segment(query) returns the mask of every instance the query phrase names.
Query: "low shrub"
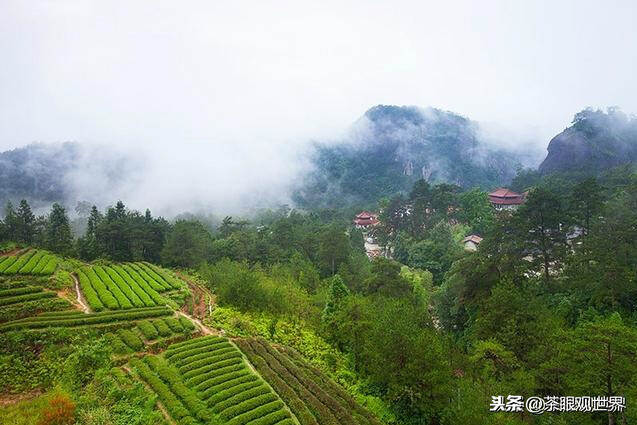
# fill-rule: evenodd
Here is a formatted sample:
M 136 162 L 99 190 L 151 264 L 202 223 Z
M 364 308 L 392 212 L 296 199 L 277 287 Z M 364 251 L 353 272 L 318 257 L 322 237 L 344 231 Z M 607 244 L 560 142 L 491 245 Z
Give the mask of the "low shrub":
M 178 353 L 188 350 L 192 348 L 197 348 L 201 347 L 217 342 L 221 342 L 227 340 L 217 336 L 208 335 L 210 336 L 201 337 L 192 339 L 176 344 L 172 344 L 166 351 L 165 356 L 170 357 Z
M 168 357 L 174 362 L 178 362 L 189 357 L 203 353 L 218 351 L 216 350 L 227 348 L 233 346 L 225 340 L 219 340 L 217 341 L 205 341 L 206 345 L 200 344 L 195 344 L 188 346 L 184 347 L 176 353 L 172 352 Z
M 147 318 L 166 316 L 173 314 L 171 309 L 164 307 L 156 307 L 152 308 L 131 310 L 119 311 L 110 311 L 78 316 L 54 318 L 38 316 L 20 321 L 9 322 L 0 326 L 0 332 L 22 329 L 32 329 L 52 327 L 70 327 L 88 325 L 109 324 L 107 323 L 122 321 L 130 321 Z
M 163 281 L 159 281 L 151 277 L 145 270 L 145 269 L 140 266 L 140 263 L 129 263 L 128 265 L 134 270 L 147 282 L 154 288 L 158 291 L 163 291 L 171 289 L 171 286 L 167 283 Z
M 22 267 L 18 272 L 20 274 L 27 274 L 31 273 L 33 269 L 37 266 L 38 262 L 47 254 L 43 251 L 37 251 Z
M 109 345 L 113 352 L 113 353 L 121 355 L 128 354 L 132 352 L 131 348 L 123 342 L 119 336 L 109 332 L 109 333 L 105 334 L 105 338 L 107 339 Z
M 20 269 L 25 265 L 36 252 L 35 250 L 30 250 L 25 253 L 19 256 L 15 262 L 14 262 L 7 268 L 2 272 L 5 274 L 17 274 Z
M 179 420 L 190 416 L 190 412 L 186 409 L 182 403 L 164 382 L 159 377 L 155 375 L 146 363 L 138 359 L 131 360 L 131 364 L 138 372 L 142 379 L 148 383 L 158 396 L 172 417 Z
M 41 413 L 38 425 L 73 425 L 75 422 L 75 411 L 76 407 L 72 400 L 66 395 L 59 394 L 50 399 L 48 404 Z
M 221 411 L 220 415 L 223 419 L 228 420 L 259 407 L 278 400 L 276 396 L 273 393 L 269 392 L 264 394 L 245 400 L 227 408 Z
M 129 329 L 121 329 L 117 331 L 118 335 L 124 343 L 134 351 L 139 351 L 143 349 L 144 345 L 143 341 L 139 337 L 137 334 Z
M 22 286 L 24 287 L 11 288 L 13 289 L 0 290 L 0 298 L 3 298 L 13 296 L 21 295 L 30 293 L 41 292 L 43 288 L 32 286 Z
M 164 321 L 174 333 L 180 333 L 184 332 L 184 328 L 180 322 L 175 318 L 173 317 L 169 317 L 171 318 L 167 318 L 163 319 Z
M 247 374 L 224 382 L 209 388 L 202 392 L 201 393 L 203 399 L 208 399 L 213 395 L 219 392 L 247 382 L 258 381 L 257 376 L 252 374 Z
M 191 370 L 197 369 L 201 367 L 206 365 L 213 364 L 226 360 L 236 358 L 242 358 L 241 353 L 236 350 L 228 352 L 218 355 L 206 357 L 205 358 L 194 361 L 183 366 L 178 367 L 179 371 L 183 374 Z
M 19 303 L 27 301 L 37 300 L 45 298 L 53 298 L 57 296 L 54 292 L 50 292 L 48 291 L 44 292 L 40 290 L 39 292 L 31 293 L 20 295 L 10 297 L 0 298 L 0 306 L 2 306 Z
M 137 284 L 129 285 L 120 275 L 115 268 L 116 266 L 111 267 L 105 266 L 103 268 L 111 279 L 116 283 L 118 287 L 124 291 L 124 288 L 128 288 L 129 292 L 133 292 L 142 303 L 144 305 L 148 307 L 156 305 L 152 300 Z
M 198 384 L 194 386 L 196 390 L 204 393 L 207 389 L 232 380 L 242 377 L 246 375 L 250 375 L 252 373 L 246 368 L 241 368 L 241 369 L 233 371 L 217 376 L 209 378 Z
M 171 330 L 163 320 L 157 320 L 153 321 L 153 324 L 157 330 L 160 336 L 165 337 L 172 335 L 172 331 Z
M 89 305 L 94 311 L 98 312 L 104 310 L 104 306 L 90 282 L 90 281 L 83 271 L 79 270 L 78 269 L 77 274 L 79 281 L 80 286 Z
M 184 328 L 185 331 L 193 331 L 197 328 L 196 327 L 192 321 L 187 318 L 183 316 L 179 316 L 179 321 Z
M 255 380 L 249 382 L 243 383 L 227 389 L 219 391 L 219 392 L 210 396 L 207 400 L 209 405 L 214 406 L 239 394 L 243 392 L 247 391 L 256 387 L 262 386 L 264 385 L 263 381 Z
M 263 418 L 270 413 L 280 410 L 283 412 L 274 416 L 278 416 L 283 415 L 280 419 L 284 418 L 289 415 L 283 410 L 284 403 L 279 400 L 272 402 L 268 403 L 250 411 L 244 413 L 235 417 L 231 420 L 226 423 L 226 425 L 238 425 L 250 423 L 250 424 L 254 424 L 257 419 Z M 269 423 L 276 423 L 274 422 L 266 422 Z
M 199 368 L 190 370 L 182 374 L 185 380 L 193 379 L 200 376 L 206 376 L 207 374 L 216 372 L 218 370 L 224 369 L 227 367 L 233 366 L 238 364 L 242 367 L 246 366 L 242 364 L 243 362 L 241 356 L 236 356 L 236 357 L 201 366 Z
M 155 327 L 151 322 L 147 320 L 142 320 L 144 321 L 140 321 L 137 325 L 143 335 L 146 339 L 151 340 L 158 338 L 159 335 L 156 328 Z
M 225 367 L 219 367 L 218 364 L 207 366 L 206 368 L 211 367 L 207 371 L 203 370 L 199 370 L 199 374 L 193 375 L 191 379 L 187 379 L 187 383 L 191 386 L 195 386 L 208 380 L 214 378 L 233 372 L 235 372 L 246 368 L 245 364 L 239 361 L 229 365 Z
M 208 351 L 198 354 L 192 355 L 186 358 L 178 360 L 172 361 L 179 367 L 184 366 L 191 363 L 196 363 L 198 361 L 234 353 L 240 354 L 234 347 L 230 346 L 230 347 L 218 349 L 213 352 Z
M 222 412 L 227 409 L 238 405 L 244 401 L 260 396 L 264 394 L 271 394 L 271 390 L 264 384 L 259 384 L 261 385 L 246 390 L 215 404 L 213 408 L 214 412 Z

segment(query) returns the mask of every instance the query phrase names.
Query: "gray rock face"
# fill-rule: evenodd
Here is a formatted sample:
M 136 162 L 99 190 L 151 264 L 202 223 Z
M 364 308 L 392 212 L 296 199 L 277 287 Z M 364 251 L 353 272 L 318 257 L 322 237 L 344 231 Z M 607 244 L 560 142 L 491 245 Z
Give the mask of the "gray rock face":
M 548 155 L 538 168 L 542 174 L 549 174 L 559 172 L 577 171 L 595 174 L 616 166 L 637 161 L 637 119 L 628 117 L 619 111 L 610 109 L 606 112 L 600 111 L 586 110 L 576 114 L 572 126 L 566 129 L 551 140 L 548 146 Z

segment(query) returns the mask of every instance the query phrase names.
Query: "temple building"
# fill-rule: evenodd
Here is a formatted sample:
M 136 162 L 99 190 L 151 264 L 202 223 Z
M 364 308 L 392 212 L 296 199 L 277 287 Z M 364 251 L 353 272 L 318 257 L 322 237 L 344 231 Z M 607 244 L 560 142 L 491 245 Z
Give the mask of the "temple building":
M 353 221 L 356 227 L 360 229 L 366 229 L 374 226 L 379 223 L 378 216 L 366 211 L 362 211 L 364 212 L 359 213 Z
M 526 194 L 520 194 L 512 191 L 506 188 L 500 188 L 488 194 L 489 200 L 493 207 L 497 210 L 515 210 L 520 205 L 524 203 L 525 201 Z
M 468 236 L 463 239 L 464 249 L 468 251 L 476 251 L 478 248 L 478 246 L 483 239 L 483 238 L 477 235 L 473 234 Z

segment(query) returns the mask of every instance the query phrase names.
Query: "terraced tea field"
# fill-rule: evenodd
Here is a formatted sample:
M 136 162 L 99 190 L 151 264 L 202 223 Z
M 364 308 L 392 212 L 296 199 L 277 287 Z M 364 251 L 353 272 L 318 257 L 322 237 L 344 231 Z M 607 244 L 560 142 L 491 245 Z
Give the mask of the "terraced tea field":
M 11 280 L 0 282 L 0 323 L 35 315 L 41 313 L 49 311 L 67 310 L 73 307 L 70 302 L 57 296 L 55 292 L 49 290 L 45 290 L 39 282 L 31 281 L 31 279 L 21 277 L 20 280 Z
M 15 255 L 0 257 L 0 274 L 7 275 L 40 275 L 44 276 L 54 274 L 60 260 L 57 256 L 52 254 L 47 251 L 34 249 L 29 249 L 22 251 Z
M 56 334 L 56 329 L 77 329 L 79 333 L 107 341 L 115 371 L 131 382 L 139 381 L 150 395 L 156 394 L 162 413 L 170 423 L 181 425 L 335 425 L 380 424 L 373 416 L 359 405 L 341 388 L 318 370 L 310 366 L 294 351 L 272 346 L 262 339 L 231 339 L 215 335 L 200 336 L 214 331 L 195 323 L 184 313 L 175 311 L 183 307 L 185 298 L 192 289 L 165 270 L 145 262 L 130 263 L 86 264 L 68 262 L 41 250 L 27 249 L 10 256 L 0 257 L 0 336 L 8 342 L 20 332 L 30 332 L 36 340 Z M 75 291 L 71 283 L 71 276 L 75 277 Z
M 158 395 L 161 402 L 169 413 L 179 424 L 277 425 L 288 425 L 296 423 L 285 404 L 259 376 L 251 370 L 238 349 L 226 338 L 215 336 L 206 336 L 171 345 L 161 356 L 146 356 L 143 360 L 135 359 L 130 362 L 139 375 Z
M 146 319 L 136 322 L 132 328 L 128 329 L 119 329 L 114 332 L 105 334 L 115 353 L 119 355 L 127 355 L 136 352 L 144 351 L 148 346 L 152 346 L 163 341 L 169 342 L 175 338 L 183 337 L 185 338 L 197 330 L 196 326 L 188 319 L 182 316 L 177 318 L 170 316 L 151 320 Z
M 129 322 L 143 319 L 169 316 L 174 314 L 173 310 L 168 307 L 163 307 L 159 307 L 143 308 L 124 311 L 112 311 L 88 314 L 83 313 L 76 310 L 74 311 L 44 314 L 8 322 L 0 325 L 0 332 L 5 332 L 13 330 L 38 329 L 54 327 L 70 327 L 89 326 L 106 325 L 121 322 Z
M 353 400 L 341 387 L 326 376 L 322 372 L 306 363 L 299 354 L 289 349 L 279 351 L 262 338 L 254 339 L 239 339 L 235 341 L 241 350 L 256 369 L 277 392 L 287 404 L 302 425 L 345 424 L 379 424 L 378 420 L 370 413 Z
M 167 300 L 160 293 L 183 287 L 184 285 L 159 268 L 149 264 L 139 263 L 116 264 L 107 266 L 86 266 L 79 269 L 76 273 L 83 293 L 88 303 L 93 311 L 128 309 L 150 307 L 167 304 Z

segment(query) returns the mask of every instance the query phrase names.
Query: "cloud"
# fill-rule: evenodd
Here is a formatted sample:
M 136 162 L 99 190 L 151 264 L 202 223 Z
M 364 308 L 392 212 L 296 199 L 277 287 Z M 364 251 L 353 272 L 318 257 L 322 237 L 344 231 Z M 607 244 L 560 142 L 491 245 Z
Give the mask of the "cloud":
M 454 111 L 481 123 L 499 123 L 511 136 L 484 137 L 521 146 L 545 146 L 549 139 L 569 124 L 572 114 L 586 106 L 620 105 L 628 112 L 637 111 L 634 45 L 634 2 L 627 0 L 601 6 L 595 2 L 512 2 L 504 0 L 425 3 L 414 1 L 379 2 L 295 1 L 190 2 L 177 8 L 172 1 L 82 1 L 30 2 L 7 0 L 0 3 L 0 151 L 37 141 L 49 143 L 72 140 L 99 150 L 104 146 L 129 158 L 120 166 L 132 178 L 114 185 L 94 181 L 105 172 L 100 154 L 79 163 L 68 177 L 80 196 L 126 198 L 138 208 L 240 208 L 261 197 L 286 202 L 286 187 L 306 165 L 297 158 L 313 140 L 337 140 L 369 106 L 381 104 L 432 106 Z

